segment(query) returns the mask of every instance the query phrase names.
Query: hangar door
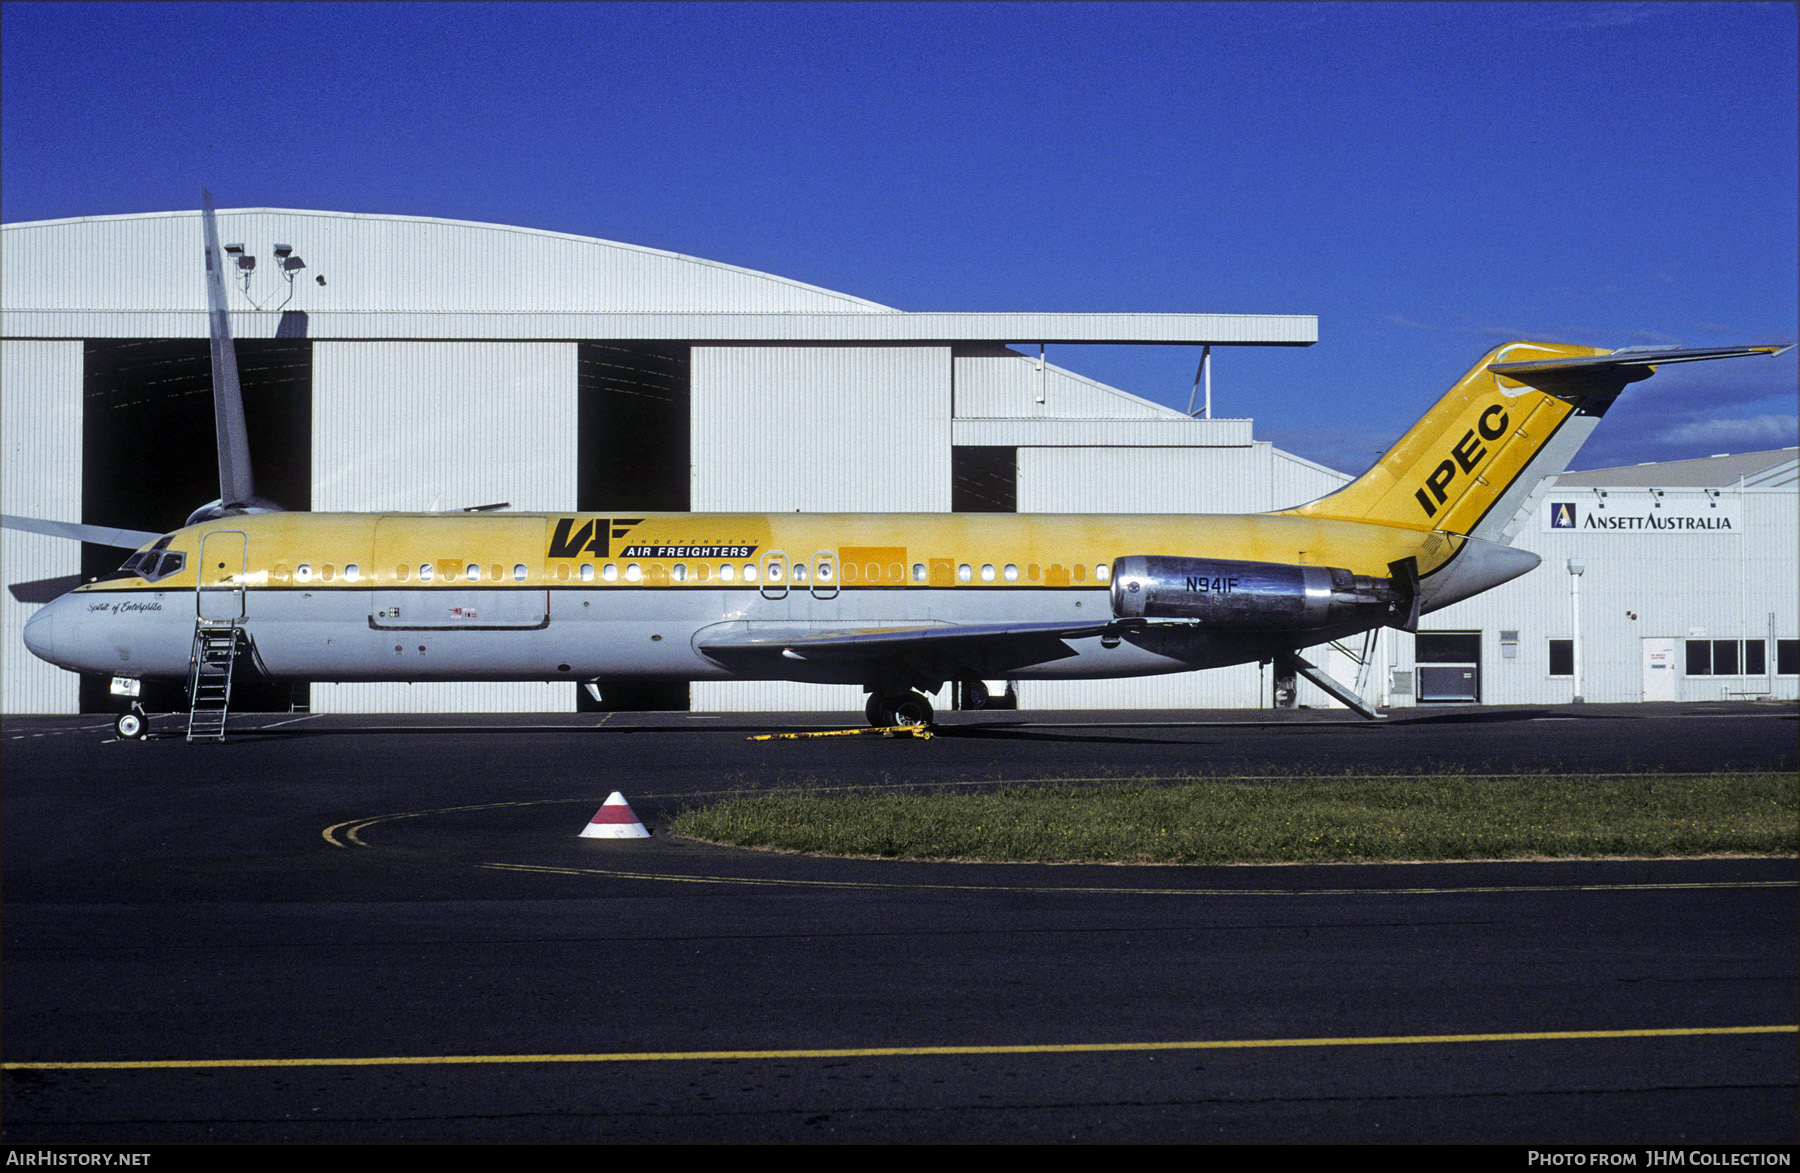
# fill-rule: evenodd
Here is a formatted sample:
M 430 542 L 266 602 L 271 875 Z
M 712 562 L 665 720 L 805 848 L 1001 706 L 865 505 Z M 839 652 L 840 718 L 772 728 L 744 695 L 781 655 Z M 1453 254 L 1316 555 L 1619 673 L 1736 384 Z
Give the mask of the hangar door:
M 1420 632 L 1416 636 L 1415 659 L 1417 671 L 1417 700 L 1422 703 L 1478 703 L 1480 696 L 1481 632 Z

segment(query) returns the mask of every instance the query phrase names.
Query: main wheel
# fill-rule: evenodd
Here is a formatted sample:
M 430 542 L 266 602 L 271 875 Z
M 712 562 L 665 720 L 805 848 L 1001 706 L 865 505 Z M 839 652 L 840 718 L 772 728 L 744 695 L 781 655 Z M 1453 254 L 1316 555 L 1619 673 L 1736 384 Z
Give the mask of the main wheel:
M 133 710 L 119 715 L 115 721 L 115 730 L 120 739 L 140 739 L 144 737 L 146 732 L 146 723 L 143 715 Z
M 922 694 L 915 692 L 893 700 L 895 723 L 901 725 L 920 725 L 929 726 L 933 721 L 934 712 L 930 701 Z
M 904 725 L 931 725 L 933 718 L 933 709 L 928 699 L 916 691 L 887 696 L 872 693 L 864 711 L 870 724 L 876 728 Z

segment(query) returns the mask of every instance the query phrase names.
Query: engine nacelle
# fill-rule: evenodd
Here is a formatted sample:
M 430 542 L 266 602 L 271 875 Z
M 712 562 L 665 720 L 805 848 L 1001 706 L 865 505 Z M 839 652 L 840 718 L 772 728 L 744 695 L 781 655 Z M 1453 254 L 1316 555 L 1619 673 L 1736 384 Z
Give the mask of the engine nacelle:
M 1114 615 L 1121 618 L 1161 618 L 1195 620 L 1225 630 L 1308 630 L 1359 620 L 1385 622 L 1405 620 L 1410 603 L 1405 587 L 1393 579 L 1357 575 L 1345 569 L 1305 565 L 1161 556 L 1130 556 L 1116 560 L 1112 569 L 1111 600 Z

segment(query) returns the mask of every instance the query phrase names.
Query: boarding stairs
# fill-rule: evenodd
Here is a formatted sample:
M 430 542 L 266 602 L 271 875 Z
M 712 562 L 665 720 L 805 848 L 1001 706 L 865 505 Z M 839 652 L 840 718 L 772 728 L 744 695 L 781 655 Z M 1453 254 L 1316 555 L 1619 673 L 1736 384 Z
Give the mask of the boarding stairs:
M 246 646 L 245 633 L 235 620 L 211 620 L 203 618 L 197 620 L 190 661 L 188 688 L 191 706 L 186 740 L 224 740 L 236 659 Z

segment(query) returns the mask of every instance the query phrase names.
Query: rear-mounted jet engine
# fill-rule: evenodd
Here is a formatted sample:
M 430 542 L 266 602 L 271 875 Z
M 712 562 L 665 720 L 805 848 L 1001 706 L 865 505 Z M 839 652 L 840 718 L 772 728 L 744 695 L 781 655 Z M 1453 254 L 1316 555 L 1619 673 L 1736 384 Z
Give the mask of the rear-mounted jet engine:
M 1413 591 L 1402 565 L 1394 567 L 1396 578 L 1371 577 L 1340 568 L 1245 561 L 1156 556 L 1128 556 L 1113 564 L 1111 595 L 1113 613 L 1119 618 L 1160 618 L 1193 620 L 1223 630 L 1304 630 L 1357 622 L 1405 625 L 1413 615 Z

